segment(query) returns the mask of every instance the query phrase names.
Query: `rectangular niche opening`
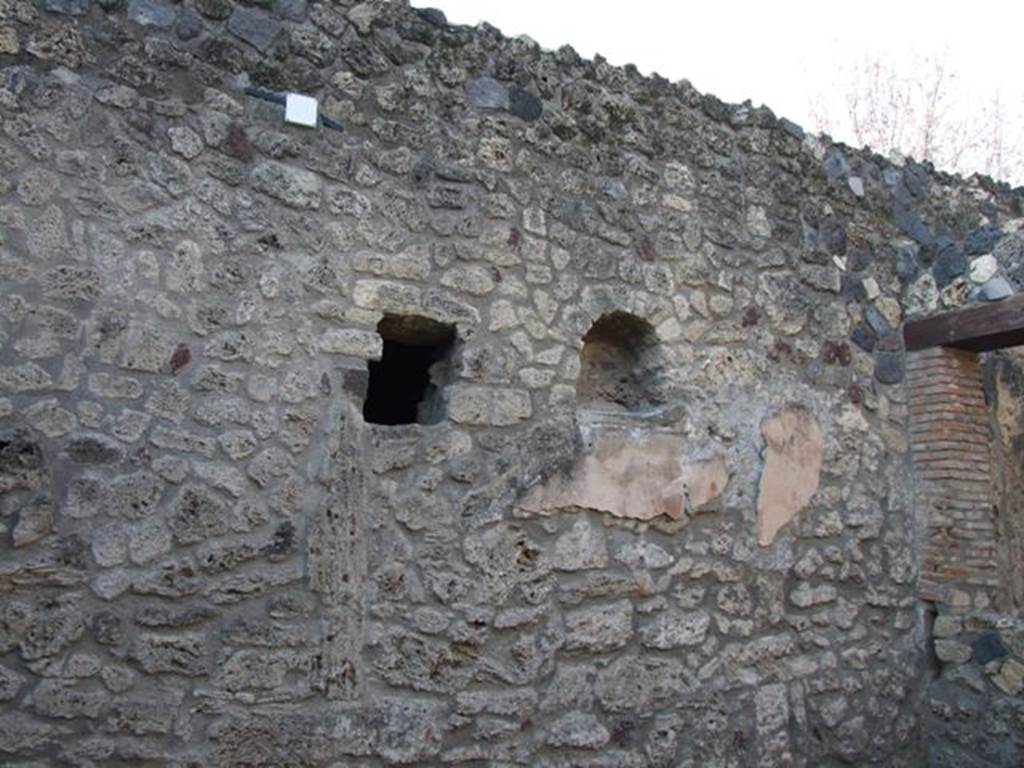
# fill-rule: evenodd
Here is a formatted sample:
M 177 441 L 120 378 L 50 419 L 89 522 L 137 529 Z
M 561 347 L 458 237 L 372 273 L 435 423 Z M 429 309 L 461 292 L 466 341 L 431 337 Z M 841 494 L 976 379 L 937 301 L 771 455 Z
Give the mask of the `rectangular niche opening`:
M 420 316 L 387 316 L 378 323 L 378 331 L 384 343 L 381 360 L 369 362 L 369 382 L 363 409 L 364 421 L 384 425 L 421 424 L 436 424 L 444 418 L 443 388 L 452 377 L 452 355 L 455 339 L 455 327 Z

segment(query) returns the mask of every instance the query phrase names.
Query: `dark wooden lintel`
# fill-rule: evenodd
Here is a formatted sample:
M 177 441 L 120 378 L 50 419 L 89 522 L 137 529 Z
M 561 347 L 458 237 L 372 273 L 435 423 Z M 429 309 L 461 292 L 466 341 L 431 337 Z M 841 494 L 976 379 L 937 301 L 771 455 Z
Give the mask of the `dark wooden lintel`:
M 906 322 L 902 330 L 906 351 L 918 351 L 937 346 L 945 346 L 979 352 L 1024 345 L 1024 294 L 1013 296 L 1001 301 L 948 312 L 925 318 Z

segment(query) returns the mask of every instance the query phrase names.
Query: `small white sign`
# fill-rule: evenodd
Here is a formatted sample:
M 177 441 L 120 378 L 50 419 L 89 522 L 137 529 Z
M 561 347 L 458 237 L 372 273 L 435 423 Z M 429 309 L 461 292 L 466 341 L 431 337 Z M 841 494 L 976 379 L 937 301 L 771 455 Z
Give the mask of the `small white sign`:
M 318 101 L 314 98 L 288 92 L 286 96 L 286 102 L 285 121 L 291 123 L 316 128 L 318 120 Z

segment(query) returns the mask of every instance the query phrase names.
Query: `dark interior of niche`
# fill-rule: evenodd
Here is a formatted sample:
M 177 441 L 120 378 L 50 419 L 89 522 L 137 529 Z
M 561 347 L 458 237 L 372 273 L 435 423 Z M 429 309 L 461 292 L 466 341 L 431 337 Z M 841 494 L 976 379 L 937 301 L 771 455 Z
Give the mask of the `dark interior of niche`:
M 661 404 L 663 399 L 660 390 L 665 365 L 654 329 L 646 321 L 625 312 L 617 311 L 601 316 L 584 337 L 580 360 L 581 369 L 577 385 L 577 399 L 580 404 L 602 404 L 613 405 L 629 411 L 640 410 Z
M 381 360 L 369 362 L 369 383 L 362 413 L 366 422 L 384 425 L 421 424 L 438 423 L 444 416 L 442 389 L 452 375 L 452 356 L 455 343 L 455 332 L 453 326 L 418 316 L 386 316 L 378 325 L 378 332 L 384 341 Z

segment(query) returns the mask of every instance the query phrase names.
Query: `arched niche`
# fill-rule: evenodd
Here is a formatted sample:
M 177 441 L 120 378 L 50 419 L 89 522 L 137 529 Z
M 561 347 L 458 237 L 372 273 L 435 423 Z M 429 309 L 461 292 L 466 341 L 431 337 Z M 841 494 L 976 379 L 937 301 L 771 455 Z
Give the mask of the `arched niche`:
M 654 328 L 646 321 L 629 313 L 618 310 L 601 316 L 584 336 L 580 359 L 580 371 L 577 383 L 577 402 L 582 406 L 615 407 L 630 411 L 640 411 L 663 404 L 663 398 L 660 393 L 664 367 L 662 351 Z

